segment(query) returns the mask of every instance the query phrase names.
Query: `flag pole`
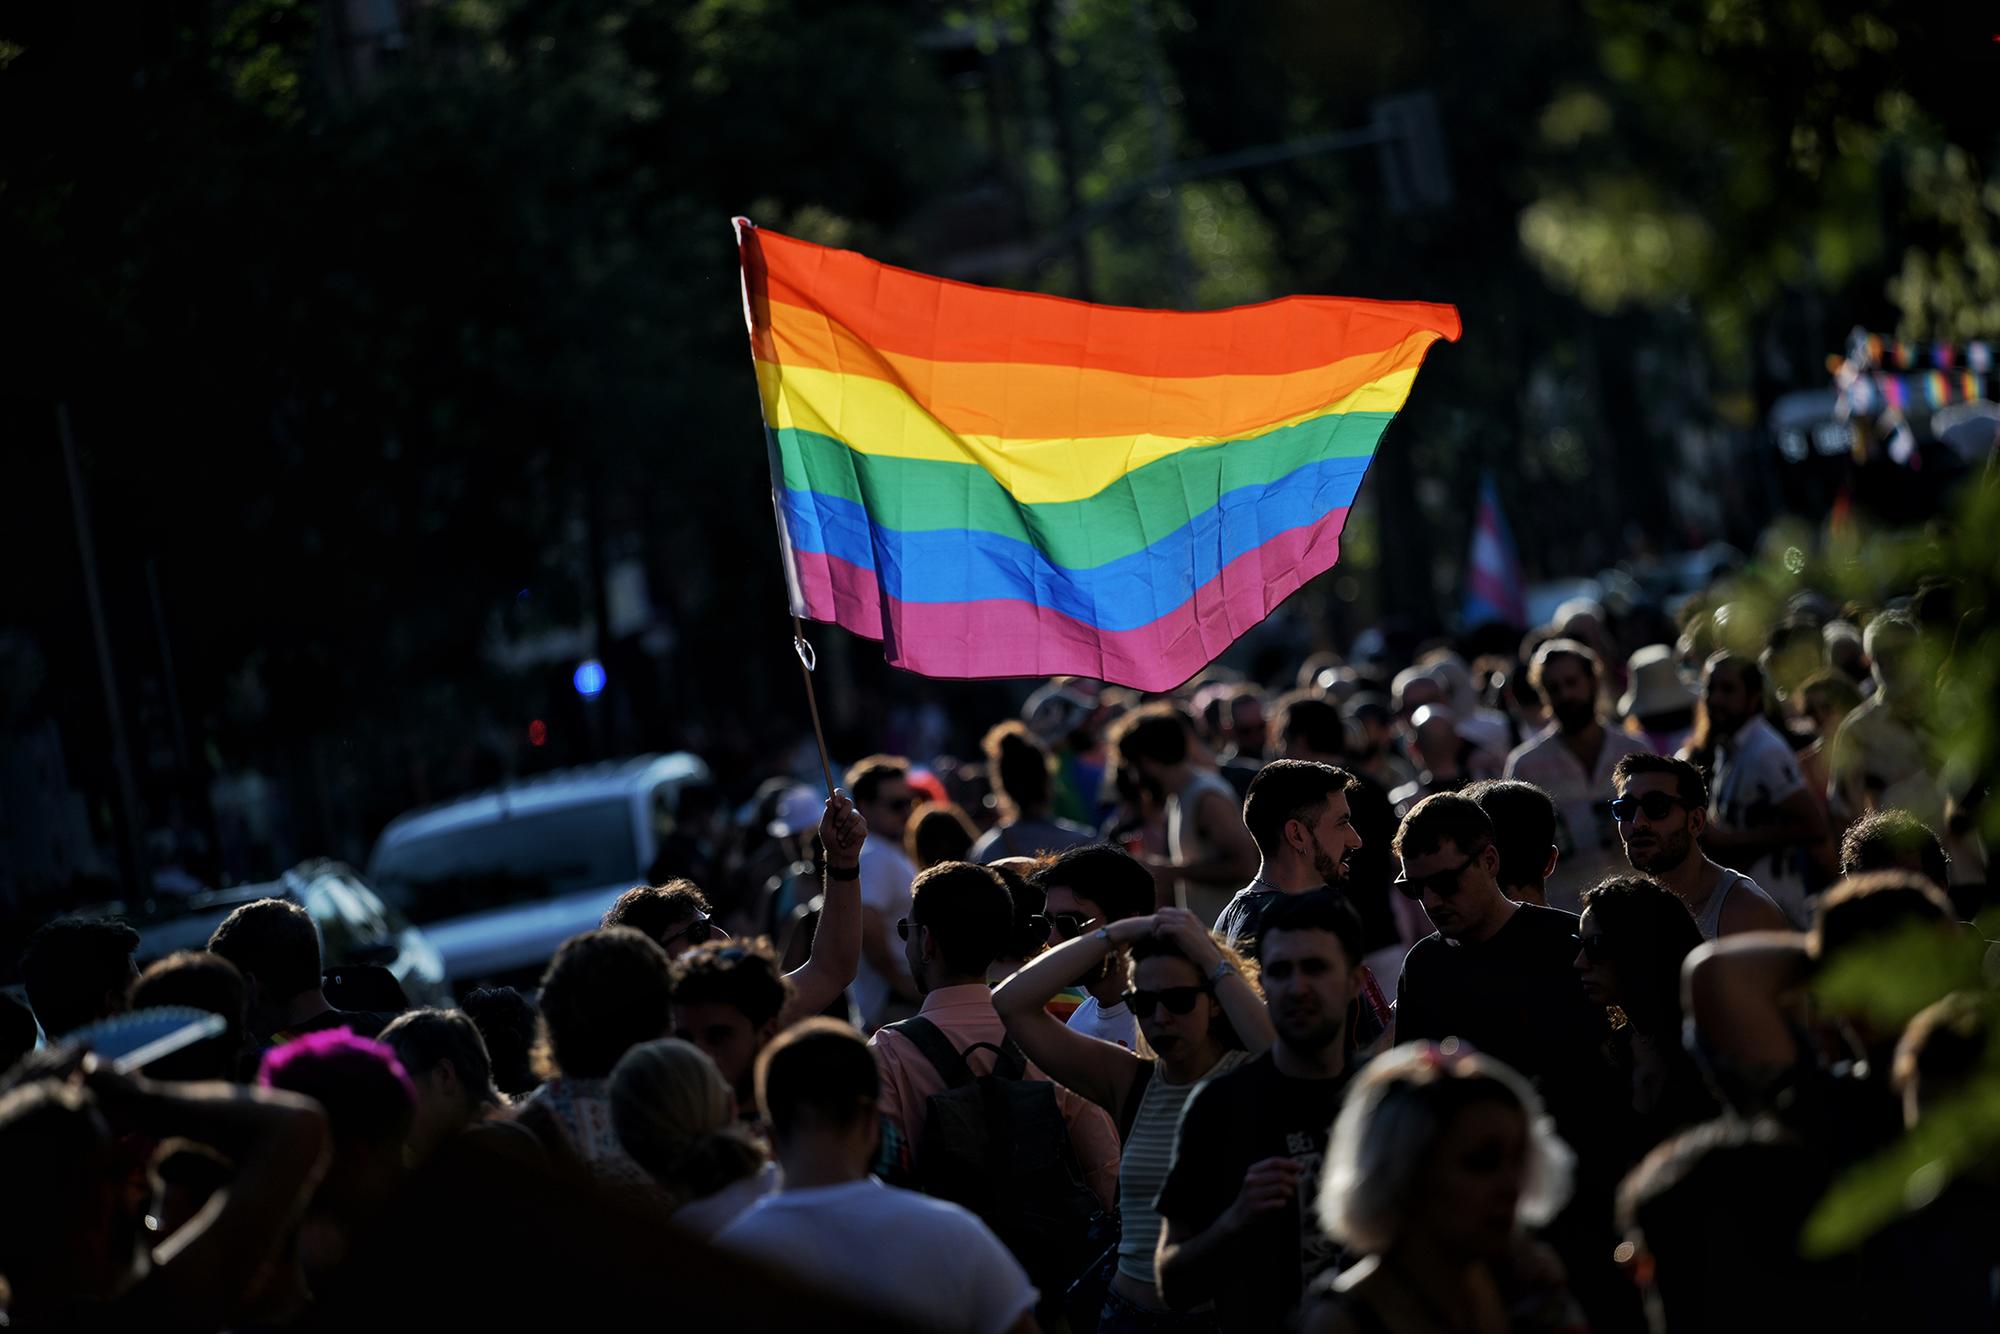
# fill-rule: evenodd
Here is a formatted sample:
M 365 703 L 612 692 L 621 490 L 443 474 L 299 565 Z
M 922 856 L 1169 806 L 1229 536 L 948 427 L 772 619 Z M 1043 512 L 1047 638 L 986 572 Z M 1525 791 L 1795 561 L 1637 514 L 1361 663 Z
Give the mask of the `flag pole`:
M 810 714 L 828 797 L 834 796 L 835 788 L 828 752 L 813 685 L 813 674 L 816 664 L 816 654 L 803 634 L 803 628 L 798 615 L 792 618 L 794 629 L 793 646 L 800 662 Z
M 793 646 L 799 661 L 827 795 L 831 800 L 836 790 L 813 681 L 817 655 L 804 636 L 801 615 L 806 605 L 790 540 L 780 489 L 783 474 L 775 437 L 766 421 L 766 443 L 773 482 L 772 498 L 782 569 L 785 578 L 793 628 Z M 755 338 L 756 324 L 751 289 L 748 241 L 756 225 L 740 215 L 731 221 L 739 252 L 739 279 L 747 331 Z

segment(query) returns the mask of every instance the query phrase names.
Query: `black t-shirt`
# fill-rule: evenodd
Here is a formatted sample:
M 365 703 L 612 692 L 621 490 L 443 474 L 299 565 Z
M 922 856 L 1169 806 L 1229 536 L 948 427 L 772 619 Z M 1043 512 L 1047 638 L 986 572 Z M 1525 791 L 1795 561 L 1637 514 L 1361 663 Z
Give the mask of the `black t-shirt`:
M 1288 1157 L 1301 1164 L 1295 1208 L 1263 1216 L 1229 1248 L 1230 1278 L 1215 1295 L 1218 1324 L 1223 1331 L 1271 1331 L 1282 1327 L 1312 1279 L 1335 1263 L 1339 1248 L 1318 1229 L 1313 1204 L 1329 1135 L 1348 1083 L 1348 1076 L 1327 1080 L 1297 1079 L 1280 1074 L 1269 1052 L 1198 1089 L 1185 1108 L 1173 1163 L 1155 1204 L 1161 1217 L 1195 1233 L 1206 1229 L 1235 1201 L 1249 1167 L 1267 1158 Z
M 1586 996 L 1574 965 L 1579 946 L 1576 915 L 1534 905 L 1520 905 L 1497 934 L 1481 944 L 1457 944 L 1434 934 L 1412 946 L 1399 981 L 1396 1026 L 1397 1042 L 1456 1037 L 1508 1065 L 1537 1085 L 1564 1135 L 1581 1153 L 1594 1146 L 1576 1140 L 1594 1140 L 1610 1129 L 1602 1119 L 1628 1104 L 1603 1053 L 1609 1023 L 1604 1009 Z

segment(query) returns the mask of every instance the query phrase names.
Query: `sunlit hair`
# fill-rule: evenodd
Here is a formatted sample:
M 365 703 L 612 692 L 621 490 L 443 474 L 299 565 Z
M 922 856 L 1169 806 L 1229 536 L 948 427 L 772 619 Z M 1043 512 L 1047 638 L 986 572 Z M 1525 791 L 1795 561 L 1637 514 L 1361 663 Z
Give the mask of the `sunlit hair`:
M 1352 1250 L 1381 1255 L 1398 1241 L 1422 1172 L 1455 1117 L 1466 1108 L 1488 1100 L 1520 1109 L 1528 1122 L 1527 1164 L 1516 1217 L 1521 1226 L 1539 1226 L 1554 1218 L 1569 1197 L 1574 1155 L 1556 1134 L 1538 1096 L 1524 1078 L 1503 1063 L 1465 1047 L 1451 1053 L 1431 1043 L 1409 1043 L 1380 1055 L 1357 1077 L 1334 1124 L 1317 1204 L 1319 1221 L 1326 1234 Z
M 620 1058 L 610 1077 L 609 1094 L 614 1128 L 625 1151 L 656 1180 L 675 1205 L 709 1196 L 761 1169 L 765 1154 L 738 1124 L 732 1092 L 709 1057 L 693 1044 L 671 1037 L 635 1045 Z
M 1178 942 L 1163 934 L 1153 934 L 1134 942 L 1129 951 L 1135 976 L 1138 964 L 1152 958 L 1174 958 L 1187 963 L 1200 977 L 1205 971 L 1200 964 L 1189 958 Z M 1261 997 L 1262 989 L 1258 966 L 1229 945 L 1223 937 L 1211 931 L 1210 936 L 1222 958 L 1238 972 Z M 1212 990 L 1209 997 L 1215 1001 L 1215 1016 L 1209 1032 L 1228 1050 L 1245 1050 L 1245 1045 Z M 1145 1041 L 1143 1030 L 1135 1026 L 1143 1056 L 1155 1055 Z

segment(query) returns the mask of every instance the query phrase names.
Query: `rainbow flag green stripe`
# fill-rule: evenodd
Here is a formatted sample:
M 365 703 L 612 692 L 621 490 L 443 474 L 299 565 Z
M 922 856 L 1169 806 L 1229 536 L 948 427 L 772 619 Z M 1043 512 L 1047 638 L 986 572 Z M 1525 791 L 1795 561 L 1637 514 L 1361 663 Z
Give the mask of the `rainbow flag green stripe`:
M 1274 431 L 1258 439 L 1187 450 L 1142 466 L 1085 500 L 1028 504 L 1017 501 L 988 473 L 977 465 L 856 453 L 834 437 L 785 427 L 774 432 L 785 490 L 862 504 L 880 529 L 904 533 L 964 529 L 1032 543 L 1052 564 L 1073 569 L 1096 567 L 1139 551 L 1215 507 L 1228 492 L 1267 486 L 1313 463 L 1335 458 L 1368 459 L 1392 417 L 1384 412 L 1331 415 Z

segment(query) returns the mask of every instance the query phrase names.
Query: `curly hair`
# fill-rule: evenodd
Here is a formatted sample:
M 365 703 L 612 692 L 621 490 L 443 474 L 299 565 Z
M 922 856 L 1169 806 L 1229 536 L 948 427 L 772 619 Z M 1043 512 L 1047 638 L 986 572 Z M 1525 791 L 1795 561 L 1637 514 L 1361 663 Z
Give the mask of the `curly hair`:
M 670 998 L 676 1006 L 716 1002 L 740 1011 L 755 1030 L 776 1020 L 793 994 L 793 985 L 783 976 L 768 941 L 757 939 L 710 942 L 687 952 L 674 964 Z
M 1169 958 L 1183 960 L 1200 975 L 1204 970 L 1171 938 L 1161 933 L 1139 939 L 1130 946 L 1129 953 L 1135 972 L 1138 964 L 1148 959 Z M 1212 932 L 1210 936 L 1222 958 L 1234 968 L 1261 998 L 1262 994 L 1258 965 L 1230 946 L 1223 937 Z M 1227 1014 L 1218 1003 L 1211 1031 L 1229 1050 L 1245 1050 L 1246 1046 Z M 1140 1043 L 1144 1045 L 1144 1035 L 1140 1032 Z
M 1681 1027 L 1680 971 L 1688 954 L 1703 943 L 1700 929 L 1683 901 L 1657 881 L 1641 874 L 1607 878 L 1581 895 L 1582 909 L 1591 913 L 1608 957 L 1619 978 L 1618 1006 L 1638 1032 L 1679 1042 Z
M 603 1079 L 628 1048 L 665 1034 L 669 1028 L 672 981 L 671 964 L 661 946 L 643 934 L 626 926 L 586 931 L 562 943 L 544 975 L 540 995 L 542 1038 L 534 1057 L 543 1074 Z

